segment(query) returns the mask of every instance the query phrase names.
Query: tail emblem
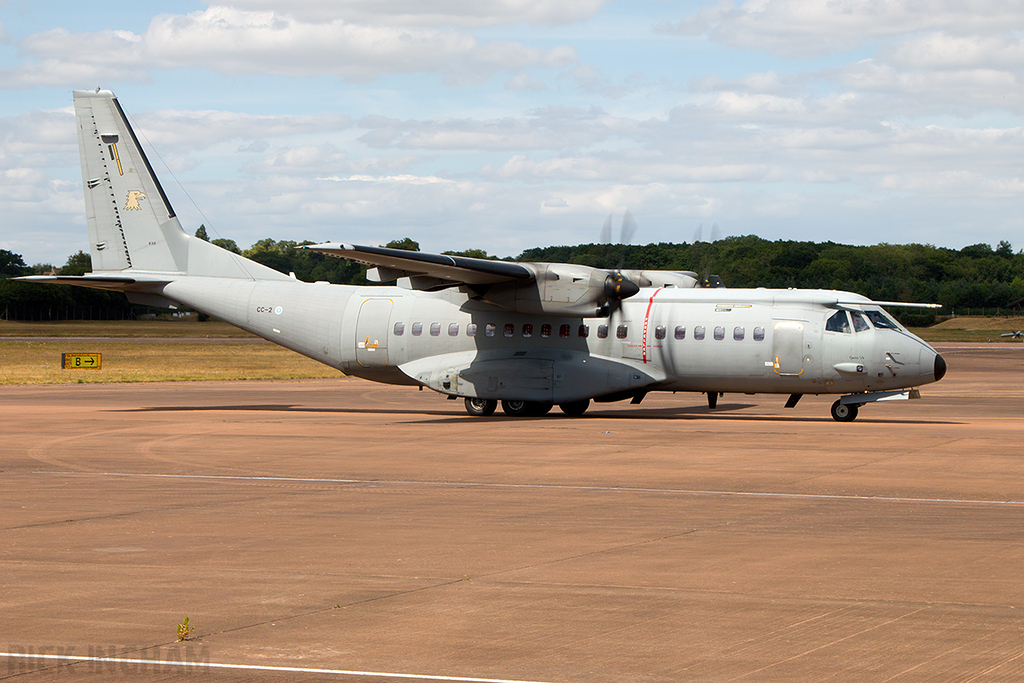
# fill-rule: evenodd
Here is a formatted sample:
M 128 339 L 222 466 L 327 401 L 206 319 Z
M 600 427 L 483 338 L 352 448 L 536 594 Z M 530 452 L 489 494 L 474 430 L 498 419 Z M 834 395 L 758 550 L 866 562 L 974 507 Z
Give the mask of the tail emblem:
M 136 190 L 130 190 L 127 195 L 126 203 L 123 210 L 132 210 L 141 211 L 141 207 L 138 201 L 146 198 L 146 195 L 142 191 Z

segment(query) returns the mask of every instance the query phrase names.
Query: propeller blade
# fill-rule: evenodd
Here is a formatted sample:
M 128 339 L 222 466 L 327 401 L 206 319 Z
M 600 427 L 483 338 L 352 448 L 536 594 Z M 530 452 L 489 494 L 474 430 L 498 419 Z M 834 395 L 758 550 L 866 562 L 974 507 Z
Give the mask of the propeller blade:
M 630 244 L 637 229 L 637 223 L 630 211 L 627 209 L 623 216 L 620 237 L 620 243 L 624 245 Z
M 601 230 L 600 237 L 600 244 L 610 244 L 612 240 L 612 225 L 613 215 L 610 213 L 605 222 Z
M 693 243 L 701 242 L 703 224 L 702 221 L 698 226 L 694 234 Z

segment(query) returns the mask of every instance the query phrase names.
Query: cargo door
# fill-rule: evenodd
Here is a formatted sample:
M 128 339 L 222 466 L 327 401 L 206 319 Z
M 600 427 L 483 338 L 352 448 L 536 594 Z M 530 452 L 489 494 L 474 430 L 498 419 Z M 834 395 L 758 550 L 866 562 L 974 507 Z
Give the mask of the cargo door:
M 781 376 L 800 376 L 804 370 L 803 363 L 804 358 L 803 349 L 804 323 L 799 321 L 780 321 L 775 324 L 773 335 L 773 362 L 774 372 Z
M 388 355 L 387 348 L 388 330 L 393 303 L 391 299 L 370 298 L 363 301 L 359 309 L 355 334 L 356 360 L 359 365 L 365 367 L 381 367 L 388 365 Z

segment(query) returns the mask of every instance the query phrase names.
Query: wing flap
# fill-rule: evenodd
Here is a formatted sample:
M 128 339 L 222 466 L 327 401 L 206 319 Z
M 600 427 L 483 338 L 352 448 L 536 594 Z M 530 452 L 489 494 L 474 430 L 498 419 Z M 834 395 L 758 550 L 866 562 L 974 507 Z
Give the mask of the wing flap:
M 535 278 L 535 272 L 523 264 L 447 255 L 432 254 L 380 247 L 355 245 L 342 243 L 325 243 L 314 245 L 305 245 L 298 248 L 329 255 L 363 264 L 376 269 L 376 273 L 368 273 L 368 277 L 377 277 L 379 281 L 388 281 L 404 277 L 442 280 L 454 285 L 461 284 L 479 285 L 519 280 L 530 280 Z

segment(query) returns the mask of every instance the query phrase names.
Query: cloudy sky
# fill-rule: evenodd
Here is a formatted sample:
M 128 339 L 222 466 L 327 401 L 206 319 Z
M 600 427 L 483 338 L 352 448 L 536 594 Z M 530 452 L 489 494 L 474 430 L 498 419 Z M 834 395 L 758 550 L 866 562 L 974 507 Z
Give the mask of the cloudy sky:
M 135 123 L 186 231 L 205 223 L 211 235 L 233 239 L 243 248 L 264 237 L 378 244 L 408 235 L 429 251 L 480 248 L 503 257 L 530 247 L 597 241 L 606 215 L 631 210 L 639 226 L 633 242 L 689 242 L 717 222 L 721 234 L 862 244 L 920 242 L 956 248 L 1005 240 L 1024 248 L 1024 127 L 1024 4 L 1018 0 L 637 0 L 235 0 L 226 5 L 179 1 L 85 3 L 0 0 L 0 247 L 21 253 L 28 263 L 57 262 L 87 245 L 70 91 L 100 86 L 113 90 Z

